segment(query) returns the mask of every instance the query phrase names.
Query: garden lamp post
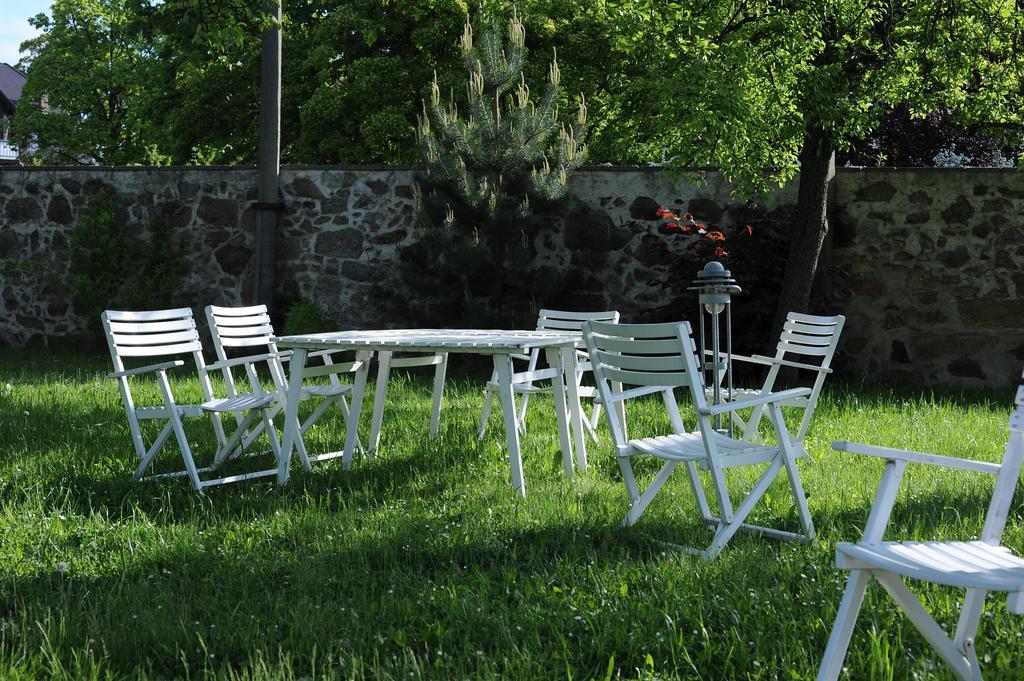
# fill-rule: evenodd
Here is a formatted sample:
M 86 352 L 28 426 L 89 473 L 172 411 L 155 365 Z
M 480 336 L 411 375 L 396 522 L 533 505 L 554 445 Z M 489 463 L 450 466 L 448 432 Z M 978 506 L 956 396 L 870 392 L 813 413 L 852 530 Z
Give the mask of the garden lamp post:
M 704 372 L 705 386 L 710 385 L 712 390 L 712 405 L 723 404 L 722 381 L 726 381 L 725 401 L 733 398 L 731 300 L 732 295 L 742 291 L 729 271 L 719 261 L 711 261 L 706 264 L 688 289 L 698 292 L 699 312 L 699 336 L 698 359 Z M 714 426 L 717 431 L 721 429 L 721 415 L 715 415 Z M 732 432 L 733 418 L 730 412 L 729 419 L 729 432 Z M 706 324 L 705 313 L 710 318 Z M 722 350 L 724 334 L 724 353 Z

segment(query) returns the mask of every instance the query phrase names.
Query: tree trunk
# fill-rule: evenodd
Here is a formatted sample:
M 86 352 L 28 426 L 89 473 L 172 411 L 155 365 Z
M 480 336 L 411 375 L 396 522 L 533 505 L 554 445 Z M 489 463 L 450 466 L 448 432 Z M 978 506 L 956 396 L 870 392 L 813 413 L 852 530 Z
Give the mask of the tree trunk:
M 835 173 L 835 148 L 824 132 L 816 127 L 807 127 L 800 156 L 800 174 L 796 213 L 791 232 L 791 243 L 773 326 L 772 339 L 777 339 L 782 330 L 786 315 L 790 312 L 807 312 L 813 283 L 822 246 L 828 230 L 828 224 L 826 215 L 830 185 Z

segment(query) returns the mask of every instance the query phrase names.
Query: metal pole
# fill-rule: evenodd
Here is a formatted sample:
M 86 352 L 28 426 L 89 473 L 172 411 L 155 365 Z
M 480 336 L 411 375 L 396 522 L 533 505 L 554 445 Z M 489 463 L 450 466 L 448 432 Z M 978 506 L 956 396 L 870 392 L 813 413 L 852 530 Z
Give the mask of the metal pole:
M 731 301 L 725 303 L 727 356 L 728 365 L 726 369 L 728 382 L 727 385 L 727 402 L 733 402 L 733 359 L 732 336 L 731 311 Z M 734 412 L 729 411 L 729 435 L 732 436 L 734 428 Z
M 718 405 L 722 403 L 721 399 L 720 372 L 721 361 L 720 356 L 720 325 L 718 305 L 713 303 L 711 306 L 711 324 L 713 355 L 713 404 Z M 720 430 L 721 424 L 721 416 L 717 414 L 714 418 L 714 428 L 716 431 Z
M 282 45 L 281 28 L 282 7 L 281 0 L 266 0 L 265 10 L 274 22 L 262 32 L 261 82 L 261 104 L 258 170 L 258 232 L 256 240 L 255 295 L 256 303 L 263 303 L 272 311 L 275 282 L 275 251 L 278 216 L 280 206 L 280 130 Z

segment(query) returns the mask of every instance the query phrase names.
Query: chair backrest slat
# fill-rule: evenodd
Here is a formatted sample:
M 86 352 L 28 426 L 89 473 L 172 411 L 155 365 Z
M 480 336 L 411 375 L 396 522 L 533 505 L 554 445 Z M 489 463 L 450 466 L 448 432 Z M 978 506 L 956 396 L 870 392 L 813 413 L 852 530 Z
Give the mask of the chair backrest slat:
M 653 355 L 660 354 L 665 354 L 678 353 L 680 345 L 677 338 L 660 340 L 645 340 L 643 346 L 645 352 Z M 636 341 L 631 338 L 622 339 L 609 336 L 602 339 L 602 347 L 605 351 L 614 352 L 630 352 L 636 350 Z
M 615 311 L 578 312 L 546 309 L 542 309 L 539 313 L 539 321 L 548 320 L 575 321 L 581 323 L 587 321 L 609 321 L 613 322 L 619 320 L 619 313 Z
M 118 347 L 124 349 L 131 347 L 150 347 L 171 345 L 190 342 L 198 340 L 198 335 L 195 329 L 182 331 L 159 333 L 133 334 L 111 333 L 111 338 Z
M 257 337 L 268 338 L 272 336 L 274 331 L 272 326 L 268 324 L 262 324 L 239 326 L 222 325 L 218 323 L 218 331 L 222 338 L 226 339 L 231 338 L 244 338 Z
M 836 324 L 833 323 L 821 325 L 817 325 L 799 322 L 791 321 L 787 319 L 783 327 L 785 331 L 795 333 L 822 336 L 834 336 Z
M 166 321 L 138 322 L 125 322 L 109 321 L 109 328 L 111 332 L 119 334 L 152 334 L 179 331 L 183 331 L 196 328 L 194 320 L 190 317 Z
M 223 328 L 248 327 L 266 325 L 271 325 L 270 317 L 266 314 L 260 315 L 251 315 L 235 317 L 229 316 L 215 315 L 218 321 L 218 327 Z
M 118 346 L 118 354 L 122 357 L 152 357 L 167 356 L 183 354 L 192 354 L 201 352 L 201 345 L 198 341 L 167 345 L 149 346 Z
M 630 385 L 640 387 L 648 386 L 681 387 L 689 386 L 691 379 L 686 372 L 639 371 L 627 370 L 605 365 L 603 372 L 607 380 L 619 382 L 625 385 Z
M 831 344 L 833 335 L 815 335 L 803 333 L 797 333 L 785 331 L 779 337 L 784 341 L 796 344 L 822 347 L 826 347 Z
M 598 349 L 596 353 L 598 359 L 607 366 L 633 371 L 652 371 L 685 372 L 687 367 L 685 361 L 678 352 L 680 344 L 677 340 L 676 347 L 677 354 L 670 356 L 658 356 L 627 354 L 618 352 L 610 352 Z M 640 341 L 645 345 L 650 342 Z
M 210 305 L 207 309 L 211 310 L 220 317 L 241 317 L 257 315 L 265 315 L 267 311 L 266 305 L 260 305 L 241 307 L 230 307 Z
M 108 321 L 113 322 L 145 322 L 186 319 L 192 319 L 191 308 L 176 308 L 176 309 L 141 311 L 125 311 L 107 310 L 103 313 Z
M 787 320 L 816 325 L 824 325 L 841 323 L 837 320 L 844 319 L 841 315 L 834 317 L 826 317 L 794 312 L 787 313 Z
M 831 355 L 831 347 L 828 345 L 824 346 L 816 345 L 808 345 L 786 341 L 781 341 L 778 346 L 779 353 L 786 353 L 807 356 L 825 357 Z

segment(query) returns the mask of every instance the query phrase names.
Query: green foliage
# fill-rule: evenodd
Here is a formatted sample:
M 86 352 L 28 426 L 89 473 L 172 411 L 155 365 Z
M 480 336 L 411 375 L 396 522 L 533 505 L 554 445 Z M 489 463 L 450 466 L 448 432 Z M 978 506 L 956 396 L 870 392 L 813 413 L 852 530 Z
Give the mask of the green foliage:
M 147 147 L 155 139 L 155 131 L 150 121 L 141 115 L 145 102 L 156 93 L 150 84 L 155 81 L 154 61 L 145 54 L 147 46 L 132 24 L 134 17 L 127 9 L 125 0 L 54 0 L 48 16 L 42 13 L 28 20 L 42 34 L 23 44 L 28 79 L 22 93 L 12 132 L 15 138 L 36 149 L 33 153 L 40 162 L 74 164 L 92 161 L 103 164 L 123 164 L 137 162 L 147 158 Z
M 297 335 L 323 333 L 336 330 L 336 326 L 324 318 L 322 308 L 309 299 L 302 298 L 291 305 L 287 312 L 283 335 Z
M 723 0 L 698 5 L 649 1 L 635 2 L 622 16 L 623 31 L 634 45 L 648 48 L 644 78 L 637 89 L 635 119 L 652 145 L 663 148 L 675 166 L 716 166 L 750 192 L 764 191 L 795 176 L 806 143 L 842 149 L 872 133 L 888 108 L 906 104 L 914 115 L 923 116 L 938 107 L 956 114 L 961 121 L 998 123 L 1023 129 L 1019 98 L 1024 70 L 1024 56 L 1017 46 L 1024 35 L 1024 16 L 1002 0 L 965 4 L 910 0 L 884 4 L 873 0 L 777 3 L 766 0 L 739 4 Z
M 421 237 L 418 244 L 402 252 L 402 274 L 410 290 L 429 290 L 437 302 L 408 308 L 422 321 L 484 325 L 521 325 L 530 323 L 547 295 L 560 289 L 560 276 L 554 268 L 536 265 L 537 245 L 552 222 L 549 217 L 566 193 L 568 174 L 582 163 L 585 154 L 586 106 L 581 101 L 575 120 L 567 123 L 559 119 L 560 70 L 556 60 L 550 63 L 547 86 L 535 102 L 522 71 L 525 58 L 525 27 L 515 15 L 509 22 L 508 41 L 504 43 L 496 26 L 489 26 L 475 43 L 472 27 L 466 23 L 461 43 L 468 74 L 467 97 L 461 108 L 455 101 L 443 103 L 439 83 L 435 78 L 418 127 L 420 151 L 428 167 L 417 183 L 417 215 Z
M 174 304 L 180 283 L 187 270 L 183 244 L 175 240 L 168 225 L 159 219 L 150 222 L 148 239 L 143 240 L 125 226 L 119 215 L 113 198 L 101 195 L 82 211 L 70 235 L 70 270 L 73 276 L 72 295 L 76 311 L 86 319 L 95 332 L 100 332 L 100 313 L 106 309 L 140 309 L 169 307 Z
M 123 226 L 116 214 L 116 209 L 113 198 L 102 196 L 81 212 L 69 239 L 70 255 L 70 270 L 73 276 L 72 295 L 76 309 L 95 329 L 99 329 L 99 316 L 103 310 L 116 305 L 122 298 L 126 274 L 132 271 L 132 251 Z
M 294 138 L 294 157 L 303 162 L 328 163 L 417 163 L 414 127 L 422 88 L 434 72 L 453 74 L 460 56 L 451 38 L 467 19 L 467 4 L 462 0 L 406 0 L 400 3 L 378 0 L 333 1 L 320 3 L 324 10 L 323 17 L 294 28 L 306 45 L 295 45 L 302 55 L 293 68 L 301 70 L 310 90 L 296 102 L 301 123 Z

